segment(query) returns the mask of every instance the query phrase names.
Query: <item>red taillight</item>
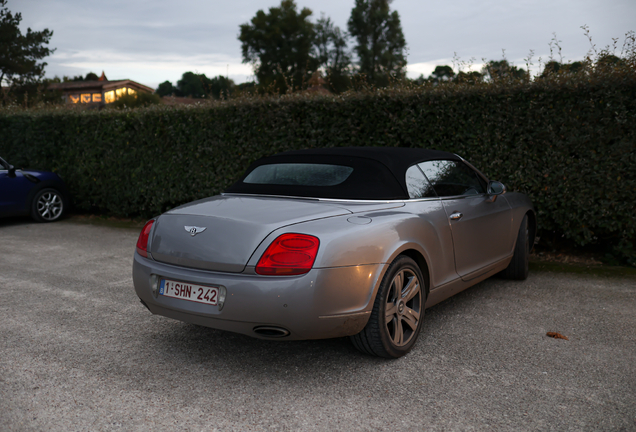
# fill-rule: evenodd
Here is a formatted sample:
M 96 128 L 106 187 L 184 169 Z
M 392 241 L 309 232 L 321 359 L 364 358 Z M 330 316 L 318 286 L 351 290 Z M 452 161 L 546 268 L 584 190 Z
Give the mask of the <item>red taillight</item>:
M 139 254 L 144 257 L 147 257 L 147 248 L 150 231 L 155 220 L 149 220 L 144 226 L 140 234 L 136 245 L 136 249 Z
M 275 239 L 260 259 L 256 267 L 256 273 L 262 275 L 297 275 L 307 273 L 312 267 L 316 257 L 320 242 L 318 238 L 310 235 L 290 233 L 284 234 Z

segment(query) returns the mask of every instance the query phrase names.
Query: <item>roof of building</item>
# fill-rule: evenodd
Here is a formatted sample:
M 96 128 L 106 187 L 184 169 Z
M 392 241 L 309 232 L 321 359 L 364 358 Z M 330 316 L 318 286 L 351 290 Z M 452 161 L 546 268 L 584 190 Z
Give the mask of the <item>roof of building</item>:
M 110 81 L 106 80 L 90 81 L 74 81 L 58 83 L 52 83 L 47 87 L 52 90 L 71 91 L 75 90 L 79 91 L 83 91 L 91 89 L 107 91 L 118 88 L 125 87 L 129 87 L 138 90 L 154 93 L 154 89 L 144 85 L 128 79 L 124 79 L 120 80 L 114 80 Z

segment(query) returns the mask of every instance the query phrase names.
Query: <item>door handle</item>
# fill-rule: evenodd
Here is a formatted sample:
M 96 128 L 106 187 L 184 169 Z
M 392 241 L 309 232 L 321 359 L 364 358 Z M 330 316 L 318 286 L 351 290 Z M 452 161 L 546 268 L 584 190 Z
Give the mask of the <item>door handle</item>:
M 452 214 L 451 213 L 450 218 L 452 220 L 460 220 L 463 216 L 463 214 L 459 212 L 456 212 Z

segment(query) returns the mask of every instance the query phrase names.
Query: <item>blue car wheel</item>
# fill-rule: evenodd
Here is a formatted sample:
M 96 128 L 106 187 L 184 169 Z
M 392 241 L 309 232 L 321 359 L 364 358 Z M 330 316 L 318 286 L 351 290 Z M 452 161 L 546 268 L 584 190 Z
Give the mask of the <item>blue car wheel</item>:
M 32 204 L 32 210 L 31 215 L 36 221 L 43 222 L 52 222 L 58 220 L 63 216 L 65 209 L 65 200 L 62 194 L 58 190 L 51 188 L 46 188 L 37 192 L 34 197 Z

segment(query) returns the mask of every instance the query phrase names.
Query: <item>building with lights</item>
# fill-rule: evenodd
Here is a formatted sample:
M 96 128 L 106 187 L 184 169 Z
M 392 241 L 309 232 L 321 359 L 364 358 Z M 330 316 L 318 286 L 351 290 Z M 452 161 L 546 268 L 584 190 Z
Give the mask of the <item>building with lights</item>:
M 79 104 L 87 107 L 102 107 L 113 102 L 124 95 L 134 95 L 141 92 L 153 93 L 154 89 L 128 79 L 108 81 L 103 71 L 101 77 L 96 81 L 74 81 L 58 83 L 53 83 L 48 86 L 49 90 L 61 92 L 63 98 L 67 104 Z

